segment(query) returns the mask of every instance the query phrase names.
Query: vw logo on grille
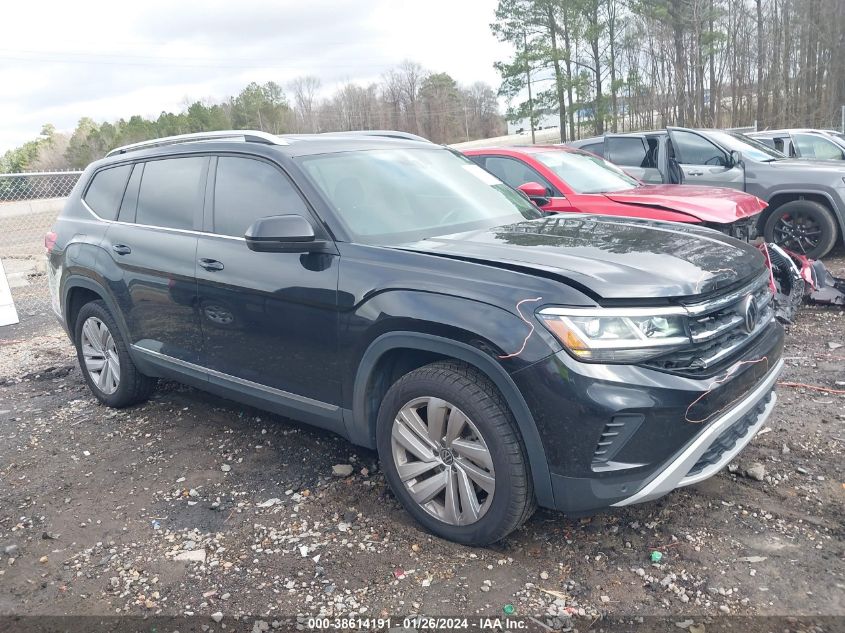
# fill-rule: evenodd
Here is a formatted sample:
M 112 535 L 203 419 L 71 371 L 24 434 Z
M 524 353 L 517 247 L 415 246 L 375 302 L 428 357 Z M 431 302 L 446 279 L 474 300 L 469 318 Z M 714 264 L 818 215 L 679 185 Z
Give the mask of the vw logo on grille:
M 740 313 L 744 320 L 744 329 L 750 334 L 756 327 L 759 316 L 759 310 L 757 302 L 753 295 L 747 295 L 742 303 Z

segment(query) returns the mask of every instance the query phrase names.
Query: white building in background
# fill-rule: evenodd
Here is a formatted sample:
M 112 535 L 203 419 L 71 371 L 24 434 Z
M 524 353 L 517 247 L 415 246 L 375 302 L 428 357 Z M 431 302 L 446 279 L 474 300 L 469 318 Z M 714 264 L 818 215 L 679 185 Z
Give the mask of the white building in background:
M 555 128 L 559 127 L 559 116 L 556 113 L 552 114 L 547 114 L 539 115 L 535 121 L 535 130 Z M 508 122 L 508 135 L 519 134 L 523 132 L 530 134 L 530 123 L 527 117 L 515 123 Z

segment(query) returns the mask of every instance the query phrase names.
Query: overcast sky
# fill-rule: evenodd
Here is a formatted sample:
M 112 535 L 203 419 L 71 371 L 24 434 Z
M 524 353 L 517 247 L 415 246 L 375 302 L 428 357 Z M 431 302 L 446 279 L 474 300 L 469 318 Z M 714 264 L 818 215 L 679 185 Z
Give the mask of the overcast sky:
M 71 131 L 80 117 L 89 116 L 100 122 L 138 114 L 156 118 L 162 110 L 180 111 L 187 100 L 227 98 L 251 81 L 286 83 L 298 75 L 312 74 L 322 79 L 325 93 L 348 81 L 375 81 L 386 69 L 408 58 L 431 70 L 449 72 L 460 84 L 483 80 L 498 88 L 498 77 L 491 64 L 510 55 L 510 47 L 497 41 L 489 31 L 497 0 L 142 0 L 130 3 L 110 1 L 55 2 L 25 1 L 4 4 L 0 33 L 0 153 L 35 137 L 44 123 L 52 123 L 61 131 Z

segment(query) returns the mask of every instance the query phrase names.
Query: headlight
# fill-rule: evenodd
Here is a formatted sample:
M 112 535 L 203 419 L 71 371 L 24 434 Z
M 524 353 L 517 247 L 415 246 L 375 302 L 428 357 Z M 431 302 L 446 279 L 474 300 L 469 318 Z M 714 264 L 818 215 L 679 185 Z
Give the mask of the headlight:
M 570 353 L 579 360 L 595 362 L 628 363 L 639 362 L 691 344 L 684 308 L 667 308 L 600 309 L 546 308 L 538 313 L 540 319 Z

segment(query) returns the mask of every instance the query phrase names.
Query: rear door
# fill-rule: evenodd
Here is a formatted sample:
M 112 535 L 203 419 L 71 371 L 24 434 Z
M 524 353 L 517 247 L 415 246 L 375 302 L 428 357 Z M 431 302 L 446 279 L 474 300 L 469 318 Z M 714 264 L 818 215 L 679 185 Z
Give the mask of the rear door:
M 610 134 L 605 136 L 604 157 L 611 162 L 621 167 L 629 174 L 644 182 L 652 184 L 663 184 L 663 177 L 658 167 L 658 153 L 659 147 L 657 138 L 649 139 L 645 136 L 617 135 Z
M 198 363 L 202 347 L 201 332 L 194 308 L 196 296 L 195 259 L 197 244 L 197 230 L 201 224 L 203 200 L 209 159 L 205 156 L 187 156 L 147 161 L 134 166 L 117 218 L 107 231 L 105 245 L 112 263 L 112 277 L 108 279 L 126 320 L 132 345 L 157 357 L 163 356 L 194 364 Z
M 247 391 L 308 413 L 339 413 L 340 385 L 337 356 L 338 308 L 337 303 L 338 255 L 334 253 L 284 253 L 254 252 L 248 248 L 243 237 L 247 229 L 260 217 L 297 213 L 314 220 L 307 204 L 286 174 L 275 164 L 259 158 L 233 154 L 218 156 L 212 164 L 204 227 L 197 250 L 198 306 L 205 342 L 204 365 L 211 370 L 210 380 L 227 387 L 235 383 Z M 325 427 L 321 415 L 309 420 Z
M 739 165 L 734 165 L 728 152 L 699 133 L 695 131 L 683 128 L 667 128 L 670 138 L 675 159 L 683 172 L 684 178 L 683 184 L 727 187 L 744 190 L 744 175 L 743 168 Z

